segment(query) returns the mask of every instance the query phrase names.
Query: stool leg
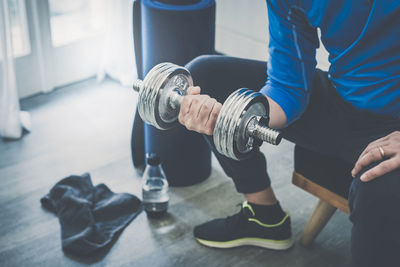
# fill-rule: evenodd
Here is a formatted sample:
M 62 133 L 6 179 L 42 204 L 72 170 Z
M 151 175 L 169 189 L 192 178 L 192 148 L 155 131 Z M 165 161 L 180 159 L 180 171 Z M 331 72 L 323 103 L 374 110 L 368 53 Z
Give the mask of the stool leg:
M 320 199 L 315 208 L 308 222 L 303 231 L 302 236 L 300 240 L 300 243 L 305 246 L 309 246 L 324 227 L 327 223 L 333 214 L 336 210 L 335 207 Z

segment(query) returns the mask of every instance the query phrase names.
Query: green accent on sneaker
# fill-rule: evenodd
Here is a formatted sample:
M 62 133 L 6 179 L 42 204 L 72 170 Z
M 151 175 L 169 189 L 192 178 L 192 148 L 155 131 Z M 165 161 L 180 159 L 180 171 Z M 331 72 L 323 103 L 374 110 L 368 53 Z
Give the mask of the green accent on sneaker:
M 248 201 L 244 201 L 242 204 L 242 208 L 246 208 L 247 207 L 251 212 L 253 217 L 254 215 L 255 217 L 255 213 L 253 209 L 249 203 L 248 205 Z
M 285 212 L 286 215 L 284 217 L 281 221 L 275 224 L 265 224 L 260 221 L 257 219 L 253 218 L 249 218 L 248 221 L 251 221 L 256 223 L 263 227 L 276 227 L 284 223 L 285 221 L 289 216 L 288 212 Z M 249 201 L 244 201 L 242 204 L 242 208 L 248 208 L 250 211 L 253 217 L 255 217 L 255 213 L 252 207 L 248 202 Z
M 235 240 L 225 241 L 210 241 L 197 238 L 196 239 L 198 242 L 206 246 L 218 248 L 231 248 L 235 247 L 248 245 L 261 247 L 278 250 L 285 250 L 291 247 L 294 243 L 294 240 L 291 236 L 289 239 L 283 240 L 275 240 L 260 238 L 240 238 Z
M 254 222 L 258 224 L 263 227 L 276 227 L 281 225 L 286 221 L 289 216 L 288 212 L 285 212 L 286 215 L 285 216 L 281 221 L 275 224 L 265 224 L 260 221 L 257 219 L 253 218 L 249 218 L 248 221 Z

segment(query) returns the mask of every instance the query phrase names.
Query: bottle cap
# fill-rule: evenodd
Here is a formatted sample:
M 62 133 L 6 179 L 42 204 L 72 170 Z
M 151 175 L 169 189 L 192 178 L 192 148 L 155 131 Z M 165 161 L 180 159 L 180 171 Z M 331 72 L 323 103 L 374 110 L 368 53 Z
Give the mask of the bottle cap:
M 146 153 L 147 163 L 149 165 L 155 166 L 160 164 L 160 160 L 158 156 L 157 157 L 155 153 L 148 153 L 147 155 Z

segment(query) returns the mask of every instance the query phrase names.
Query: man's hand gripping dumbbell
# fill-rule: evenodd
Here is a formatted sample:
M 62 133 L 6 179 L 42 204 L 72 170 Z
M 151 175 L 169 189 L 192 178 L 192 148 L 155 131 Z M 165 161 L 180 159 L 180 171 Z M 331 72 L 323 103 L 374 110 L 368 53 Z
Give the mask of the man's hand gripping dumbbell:
M 257 147 L 261 145 L 263 141 L 276 145 L 281 141 L 280 133 L 268 127 L 269 117 L 269 106 L 267 98 L 260 93 L 244 88 L 236 90 L 226 100 L 223 105 L 206 95 L 200 95 L 200 87 L 193 87 L 193 82 L 189 71 L 184 68 L 171 63 L 161 63 L 151 69 L 143 81 L 137 79 L 132 88 L 139 92 L 138 107 L 139 113 L 144 121 L 160 129 L 168 129 L 172 127 L 179 121 L 190 130 L 195 131 L 213 136 L 214 143 L 218 152 L 233 159 L 239 160 L 247 157 Z
M 180 108 L 179 116 L 178 118 L 180 123 L 186 127 L 189 130 L 209 135 L 213 135 L 213 133 L 217 119 L 222 107 L 221 103 L 217 102 L 217 100 L 207 95 L 200 95 L 201 91 L 200 87 L 196 86 L 197 87 L 189 87 L 187 90 L 187 95 L 183 99 Z

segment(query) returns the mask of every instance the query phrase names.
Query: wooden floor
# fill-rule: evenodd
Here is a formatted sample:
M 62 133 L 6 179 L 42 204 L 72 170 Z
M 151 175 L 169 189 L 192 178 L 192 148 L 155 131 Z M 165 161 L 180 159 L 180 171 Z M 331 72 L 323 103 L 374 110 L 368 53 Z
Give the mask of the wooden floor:
M 237 211 L 242 198 L 235 190 L 232 181 L 225 176 L 217 162 L 213 159 L 213 171 L 211 177 L 201 184 L 183 188 L 171 188 L 169 215 L 162 220 L 149 220 L 143 212 L 125 229 L 109 252 L 103 258 L 78 259 L 67 256 L 61 251 L 59 222 L 54 215 L 42 209 L 39 200 L 58 180 L 71 174 L 91 173 L 94 184 L 103 182 L 116 192 L 127 192 L 140 196 L 140 178 L 132 166 L 130 154 L 130 136 L 136 100 L 135 94 L 128 88 L 123 88 L 110 80 L 98 85 L 93 79 L 59 89 L 49 94 L 36 96 L 22 101 L 22 109 L 30 111 L 32 118 L 32 131 L 19 141 L 0 140 L 0 266 L 78 266 L 90 264 L 98 266 L 304 266 L 350 266 L 350 235 L 351 225 L 345 214 L 337 212 L 316 240 L 312 249 L 306 249 L 297 243 L 290 251 L 280 252 L 251 247 L 246 247 L 224 250 L 207 248 L 196 243 L 192 236 L 193 226 L 213 218 L 227 216 Z M 261 147 L 267 156 L 272 182 L 283 207 L 291 213 L 293 232 L 297 240 L 317 200 L 291 184 L 293 145 L 283 141 L 279 147 L 265 145 Z

